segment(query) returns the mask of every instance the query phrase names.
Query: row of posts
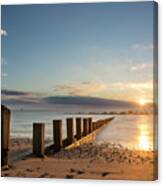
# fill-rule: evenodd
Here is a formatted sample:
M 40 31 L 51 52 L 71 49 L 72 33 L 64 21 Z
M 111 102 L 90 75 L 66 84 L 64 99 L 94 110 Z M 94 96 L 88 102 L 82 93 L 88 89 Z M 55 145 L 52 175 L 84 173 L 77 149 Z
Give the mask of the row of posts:
M 92 122 L 92 118 L 76 118 L 76 133 L 74 136 L 74 127 L 73 118 L 68 118 L 66 119 L 67 131 L 67 138 L 66 140 L 62 140 L 62 120 L 53 120 L 53 143 L 54 151 L 58 151 L 63 147 L 67 146 L 71 144 L 76 140 L 78 140 L 94 131 L 104 125 L 108 123 L 108 121 L 112 120 L 112 118 L 105 119 L 96 121 L 97 122 Z M 10 127 L 10 117 L 11 113 L 9 109 L 3 105 L 1 105 L 1 167 L 7 167 L 8 165 L 8 157 L 9 147 Z M 34 123 L 33 126 L 33 153 L 37 156 L 44 156 L 45 150 L 44 140 L 45 138 L 45 124 L 43 123 Z
M 75 119 L 76 127 L 76 134 L 74 134 L 74 122 L 73 118 L 67 118 L 66 121 L 67 132 L 67 136 L 66 140 L 63 140 L 62 135 L 62 120 L 53 120 L 53 147 L 54 152 L 56 152 L 60 150 L 62 148 L 66 146 L 70 145 L 75 142 L 73 141 L 79 140 L 83 137 L 86 136 L 91 133 L 105 124 L 109 121 L 109 119 L 99 120 L 95 122 L 92 122 L 92 118 L 77 118 Z M 40 157 L 44 156 L 45 150 L 44 140 L 45 136 L 45 124 L 43 123 L 34 123 L 33 126 L 33 152 L 36 156 Z

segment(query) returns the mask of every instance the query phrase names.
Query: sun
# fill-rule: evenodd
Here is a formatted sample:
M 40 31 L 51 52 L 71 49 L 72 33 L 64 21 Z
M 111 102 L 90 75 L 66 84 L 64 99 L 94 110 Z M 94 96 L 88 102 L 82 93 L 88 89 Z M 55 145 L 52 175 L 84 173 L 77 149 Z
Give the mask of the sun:
M 138 103 L 142 106 L 144 106 L 147 102 L 147 100 L 143 98 L 139 99 Z

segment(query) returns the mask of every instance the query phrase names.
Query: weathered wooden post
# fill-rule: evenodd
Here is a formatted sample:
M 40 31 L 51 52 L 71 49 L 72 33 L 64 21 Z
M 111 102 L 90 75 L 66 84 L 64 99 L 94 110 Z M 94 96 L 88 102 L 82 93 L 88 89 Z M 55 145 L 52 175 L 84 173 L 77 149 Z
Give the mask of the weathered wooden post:
M 101 126 L 101 124 L 99 120 L 98 122 L 98 128 L 102 127 Z
M 76 118 L 76 137 L 77 139 L 81 139 L 82 135 L 82 122 L 81 118 Z
M 85 118 L 83 120 L 83 136 L 86 136 L 88 133 L 88 120 L 89 119 Z
M 91 133 L 93 130 L 92 122 L 92 118 L 88 118 L 89 129 L 89 133 Z
M 98 129 L 98 121 L 96 121 L 96 129 Z
M 8 168 L 8 159 L 9 145 L 9 141 L 10 125 L 10 110 L 6 107 L 3 105 L 1 105 L 1 167 L 6 168 Z
M 54 147 L 54 151 L 59 151 L 62 147 L 62 120 L 53 120 L 53 137 Z
M 43 157 L 44 155 L 45 149 L 44 145 L 45 129 L 45 124 L 43 123 L 34 123 L 33 126 L 33 154 L 34 154 L 39 157 Z
M 95 129 L 96 131 L 95 122 L 92 122 L 92 128 L 93 132 Z
M 101 121 L 99 121 L 98 124 L 98 128 L 102 127 L 101 126 Z
M 66 122 L 67 120 L 66 124 L 67 122 L 67 141 L 68 145 L 72 144 L 74 141 L 74 137 L 73 133 L 74 129 L 73 122 L 73 118 L 67 118 Z

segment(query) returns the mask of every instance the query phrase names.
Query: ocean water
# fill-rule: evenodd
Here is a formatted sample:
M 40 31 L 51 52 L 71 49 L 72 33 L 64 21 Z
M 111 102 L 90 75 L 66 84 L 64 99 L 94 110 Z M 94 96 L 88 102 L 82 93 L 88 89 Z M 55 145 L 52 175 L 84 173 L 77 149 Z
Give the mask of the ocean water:
M 106 126 L 104 130 L 99 133 L 96 138 L 96 142 L 100 143 L 101 142 L 109 142 L 117 144 L 120 144 L 126 147 L 131 149 L 148 150 L 154 150 L 157 148 L 156 145 L 157 144 L 156 137 L 156 130 L 157 126 L 153 126 L 155 125 L 153 121 L 153 115 L 118 115 L 120 116 L 116 116 L 114 120 L 110 124 Z
M 153 115 L 115 115 L 115 119 L 110 123 L 104 127 L 104 129 L 99 132 L 96 137 L 95 143 L 108 142 L 119 144 L 132 149 L 150 150 L 154 150 L 154 134 L 155 134 L 153 130 L 154 126 L 153 121 Z M 34 122 L 40 122 L 45 123 L 45 138 L 49 138 L 52 139 L 52 121 L 55 119 L 62 119 L 63 123 L 63 138 L 66 138 L 66 118 L 71 117 L 75 118 L 78 117 L 92 117 L 94 122 L 95 120 L 107 118 L 112 116 L 110 115 L 77 115 L 59 114 L 53 111 L 11 111 L 11 123 L 10 134 L 11 138 L 20 137 L 25 137 L 32 138 L 32 130 Z M 76 131 L 75 124 L 74 126 L 74 134 Z

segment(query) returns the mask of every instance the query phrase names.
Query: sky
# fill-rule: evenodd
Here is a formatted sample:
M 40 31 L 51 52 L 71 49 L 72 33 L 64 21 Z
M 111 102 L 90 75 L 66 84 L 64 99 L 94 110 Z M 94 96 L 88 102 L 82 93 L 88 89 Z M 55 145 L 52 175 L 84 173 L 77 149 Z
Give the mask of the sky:
M 136 102 L 144 101 L 151 102 L 153 98 L 153 50 L 155 46 L 153 39 L 153 2 L 132 2 L 128 3 L 113 3 L 79 4 L 58 4 L 36 5 L 10 5 L 2 6 L 1 11 L 1 63 L 2 89 L 9 94 L 2 94 L 2 99 L 13 99 L 34 100 L 39 97 L 54 96 L 86 96 Z

